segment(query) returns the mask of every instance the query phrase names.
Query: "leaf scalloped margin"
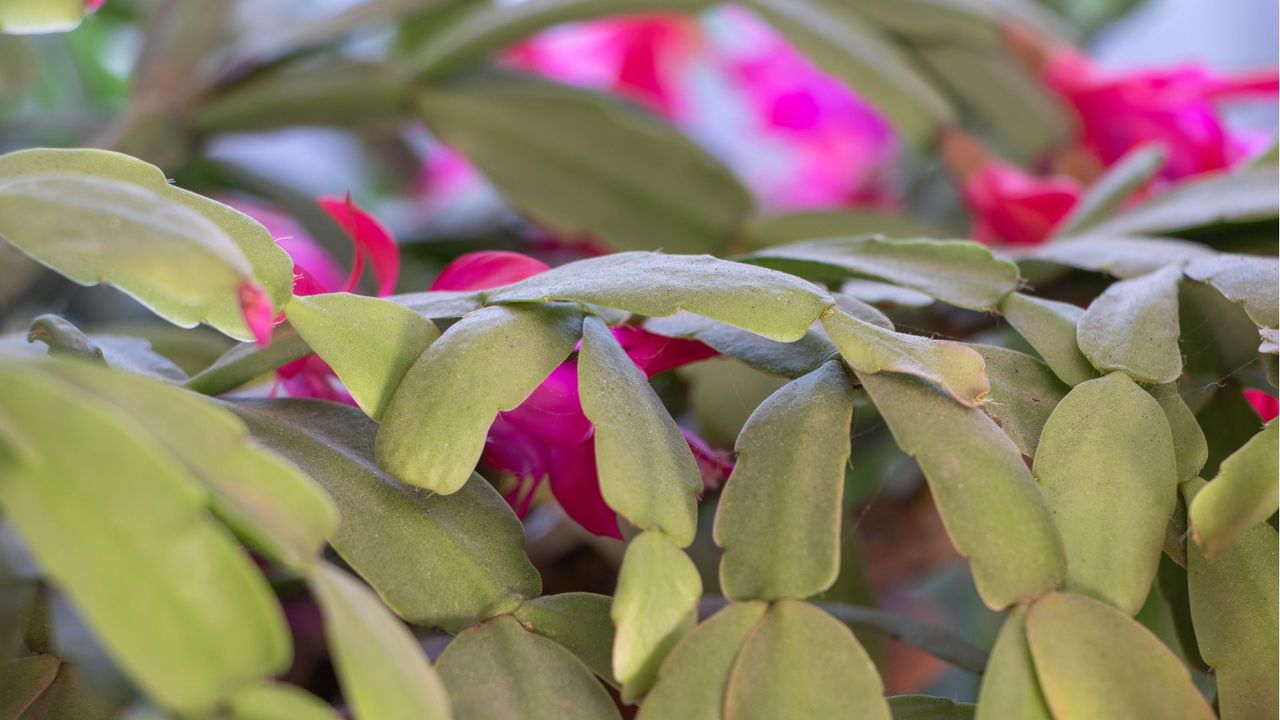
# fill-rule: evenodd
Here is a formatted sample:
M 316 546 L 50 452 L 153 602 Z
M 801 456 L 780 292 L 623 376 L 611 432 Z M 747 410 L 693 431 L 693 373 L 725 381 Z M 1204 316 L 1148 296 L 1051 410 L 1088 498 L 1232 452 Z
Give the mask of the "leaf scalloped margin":
M 12 201 L 27 210 L 36 202 L 52 203 L 50 210 L 62 208 L 44 229 L 57 231 L 59 223 L 74 223 L 74 213 L 65 212 L 66 204 L 79 200 L 84 211 L 107 221 L 96 226 L 99 233 L 91 237 L 72 236 L 49 242 L 16 239 L 17 222 L 0 224 L 0 236 L 49 268 L 84 286 L 109 282 L 169 322 L 188 329 L 204 322 L 239 341 L 255 339 L 243 317 L 238 290 L 246 286 L 259 285 L 271 299 L 270 315 L 274 318 L 292 294 L 293 262 L 259 222 L 219 202 L 171 185 L 159 168 L 131 156 L 107 150 L 35 148 L 0 155 L 0 206 Z M 145 268 L 108 265 L 100 244 L 111 241 L 110 233 L 127 225 L 150 226 L 157 238 L 183 236 L 189 251 L 173 275 Z M 125 202 L 95 203 L 74 190 L 103 192 Z M 165 249 L 164 260 L 172 267 L 177 256 L 177 248 Z M 158 253 L 165 246 L 161 243 L 141 250 Z M 128 204 L 143 212 L 126 213 Z M 135 251 L 142 241 L 134 235 Z M 20 216 L 31 223 L 29 211 Z

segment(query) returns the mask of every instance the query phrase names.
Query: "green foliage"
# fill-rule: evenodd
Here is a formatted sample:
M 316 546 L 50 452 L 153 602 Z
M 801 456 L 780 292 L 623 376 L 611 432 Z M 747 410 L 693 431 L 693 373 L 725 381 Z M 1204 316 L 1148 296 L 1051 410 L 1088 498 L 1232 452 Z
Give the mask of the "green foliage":
M 1277 288 L 1275 154 L 1240 170 L 1192 180 L 1133 205 L 1130 196 L 1162 171 L 1163 151 L 1139 147 L 1095 182 L 1045 244 L 1023 249 L 941 239 L 964 232 L 922 189 L 899 211 L 807 211 L 768 217 L 736 176 L 709 151 L 657 117 L 612 96 L 482 67 L 517 40 L 560 23 L 632 12 L 703 12 L 706 0 L 532 0 L 516 3 L 369 1 L 331 16 L 238 39 L 231 4 L 157 3 L 132 80 L 129 110 L 94 141 L 159 163 L 108 150 L 24 150 L 0 156 L 0 237 L 26 257 L 0 255 L 0 307 L 30 333 L 0 340 L 0 718 L 255 720 L 621 718 L 628 703 L 640 720 L 865 717 L 886 720 L 1269 717 L 1277 705 L 1277 421 L 1260 424 L 1241 391 L 1276 385 Z M 535 227 L 628 251 L 578 260 L 497 288 L 370 297 L 341 293 L 293 296 L 294 266 L 261 224 L 166 177 L 217 196 L 258 195 L 290 208 L 324 244 L 347 243 L 332 220 L 210 150 L 228 133 L 327 124 L 398 161 L 410 155 L 399 126 L 414 115 L 484 172 L 513 212 L 492 235 L 436 238 L 436 217 L 405 235 L 406 289 L 425 287 L 426 266 L 476 246 L 497 247 Z M 976 124 L 1004 154 L 1038 162 L 1067 138 L 1072 119 L 1008 50 L 1012 30 L 1062 35 L 1057 22 L 1017 4 L 954 0 L 747 0 L 746 5 L 884 113 L 926 166 L 942 134 Z M 575 370 L 579 400 L 602 497 L 629 541 L 589 540 L 606 570 L 582 593 L 547 568 L 547 547 L 584 540 L 545 503 L 553 462 L 513 472 L 539 507 L 525 527 L 504 496 L 512 481 L 501 462 L 480 462 L 496 417 L 519 407 L 557 367 Z M 978 591 L 967 604 L 1007 612 L 987 658 L 998 615 L 923 622 L 870 606 L 858 538 L 868 508 L 923 488 Z M 77 285 L 110 284 L 182 329 L 204 323 L 244 344 L 192 353 L 198 332 L 153 342 L 48 314 L 40 264 Z M 981 679 L 977 707 L 944 697 L 886 696 L 881 652 L 864 631 L 909 644 Z M 702 342 L 723 356 L 703 366 L 648 378 L 631 358 L 619 328 Z M 328 366 L 357 405 L 275 397 L 272 375 L 312 353 L 307 366 Z M 84 2 L 0 0 L 0 32 L 65 29 L 81 22 Z M 694 423 L 736 454 L 724 488 L 680 430 Z M 304 692 L 285 671 L 307 657 L 328 659 L 340 687 Z M 270 344 L 251 346 L 243 290 L 266 290 L 255 328 L 277 321 Z M 396 31 L 395 43 L 348 43 L 357 28 Z M 113 1 L 100 21 L 123 23 L 136 9 Z M 2 36 L 0 62 L 27 52 Z
M 131 157 L 109 151 L 35 149 L 0 155 L 0 237 L 72 280 L 86 286 L 108 281 L 171 322 L 187 328 L 204 321 L 240 340 L 252 339 L 241 318 L 236 291 L 241 284 L 252 280 L 266 288 L 277 308 L 289 297 L 292 262 L 258 223 L 224 205 L 169 185 L 161 170 Z M 86 228 L 98 228 L 87 237 Z
M 579 359 L 578 372 L 583 411 L 595 428 L 595 451 L 601 492 L 607 504 L 637 528 L 657 531 L 682 548 L 692 543 L 696 528 L 696 495 L 702 487 L 699 469 L 679 429 L 641 373 L 598 317 L 588 317 L 584 324 L 584 335 Z
M 581 314 L 569 307 L 489 307 L 468 315 L 425 349 L 394 390 L 377 434 L 376 454 L 379 466 L 404 482 L 445 494 L 457 492 L 469 479 L 482 451 L 486 432 L 499 411 L 515 409 L 557 365 L 569 355 L 580 334 Z
M 853 411 L 853 388 L 844 368 L 835 360 L 778 390 L 756 409 L 738 436 L 736 467 L 717 508 L 715 542 L 725 550 L 720 567 L 720 585 L 729 598 L 773 600 L 810 597 L 828 589 L 836 580 L 840 562 L 839 539 L 845 467 L 850 455 L 850 427 Z
M 550 640 L 526 630 L 511 616 L 501 616 L 462 632 L 449 646 L 439 660 L 439 670 L 453 704 L 453 717 L 457 720 L 485 720 L 490 718 L 519 717 L 534 720 L 557 720 L 568 717 L 590 720 L 616 720 L 620 715 L 605 690 L 592 678 L 589 670 L 567 650 Z
M 466 153 L 513 202 L 566 237 L 592 232 L 621 249 L 650 248 L 659 236 L 663 247 L 673 252 L 701 252 L 718 248 L 751 210 L 751 197 L 728 170 L 683 136 L 653 118 L 596 93 L 519 76 L 485 76 L 427 89 L 416 97 L 418 107 L 431 128 L 453 146 Z M 680 177 L 682 182 L 674 185 L 669 178 Z

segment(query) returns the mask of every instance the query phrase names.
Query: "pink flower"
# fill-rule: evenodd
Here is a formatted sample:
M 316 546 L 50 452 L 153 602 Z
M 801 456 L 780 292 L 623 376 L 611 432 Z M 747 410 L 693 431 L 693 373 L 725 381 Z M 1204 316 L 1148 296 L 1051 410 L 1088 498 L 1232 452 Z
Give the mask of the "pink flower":
M 1034 245 L 1045 241 L 1080 199 L 1082 189 L 1075 181 L 1064 176 L 1043 178 L 1031 175 L 1013 166 L 996 160 L 976 141 L 960 133 L 950 133 L 942 142 L 942 154 L 951 172 L 961 186 L 961 194 L 973 218 L 973 239 L 988 244 L 1001 243 L 1023 245 Z
M 499 414 L 489 430 L 483 460 L 490 467 L 513 474 L 519 482 L 506 498 L 521 516 L 528 510 L 538 487 L 544 479 L 566 513 L 591 533 L 621 539 L 616 516 L 603 500 L 596 472 L 593 426 L 583 411 L 579 394 L 576 359 L 569 359 L 554 370 L 518 408 Z M 547 270 L 547 265 L 526 256 L 508 252 L 477 252 L 460 257 L 444 269 L 430 289 L 459 291 L 482 290 L 514 282 Z M 622 347 L 641 370 L 650 376 L 716 355 L 715 351 L 699 342 L 658 336 L 633 326 L 622 326 L 612 331 Z M 698 463 L 706 487 L 715 487 L 732 468 L 726 457 L 686 430 L 685 436 Z
M 106 0 L 85 0 L 84 8 L 86 13 L 93 13 L 105 4 Z
M 1265 424 L 1280 415 L 1280 400 L 1276 396 L 1262 390 L 1249 388 L 1243 391 L 1244 396 Z
M 505 61 L 513 66 L 561 81 L 611 90 L 668 118 L 678 117 L 683 109 L 683 99 L 677 87 L 684 65 L 703 41 L 696 20 L 680 15 L 637 16 L 580 23 L 549 30 L 515 46 L 505 54 Z
M 258 345 L 265 346 L 270 342 L 273 327 L 275 323 L 271 297 L 259 286 L 251 281 L 244 281 L 237 290 L 237 300 L 246 323 L 249 329 Z
M 265 207 L 240 201 L 230 203 L 239 210 L 258 220 L 294 261 L 294 294 L 301 296 L 333 292 L 350 292 L 356 289 L 367 262 L 372 267 L 379 297 L 392 293 L 400 270 L 398 247 L 390 232 L 375 219 L 356 205 L 349 196 L 342 198 L 322 198 L 317 202 L 349 236 L 355 249 L 352 267 L 345 277 L 336 262 L 293 220 Z M 277 368 L 278 379 L 290 396 L 315 398 L 350 404 L 354 402 L 329 366 L 316 355 L 310 355 Z M 270 337 L 270 325 L 281 320 L 268 317 L 264 327 L 261 309 L 251 318 L 249 310 L 244 313 L 261 345 Z M 245 296 L 242 290 L 241 303 L 245 308 Z
M 655 111 L 695 138 L 738 173 L 766 207 L 779 210 L 858 205 L 894 206 L 900 197 L 894 170 L 900 150 L 894 129 L 886 120 L 839 81 L 819 71 L 807 58 L 757 16 L 730 6 L 706 13 L 701 21 L 678 15 L 642 16 L 577 23 L 546 31 L 512 48 L 505 56 L 507 64 L 559 81 L 612 91 Z
M 1196 66 L 1111 73 L 1100 70 L 1085 57 L 1069 50 L 1052 54 L 1043 68 L 1046 83 L 1074 108 L 1079 124 L 1079 143 L 1105 166 L 1115 163 L 1125 153 L 1145 142 L 1158 142 L 1169 156 L 1160 176 L 1172 180 L 1228 168 L 1248 154 L 1252 146 L 1248 139 L 1232 132 L 1221 119 L 1215 103 L 1234 98 L 1267 98 L 1277 95 L 1278 83 L 1275 71 L 1235 79 L 1222 77 Z
M 1065 176 L 1042 178 L 1030 175 L 1011 165 L 994 161 L 988 163 L 966 180 L 963 189 L 963 196 L 974 217 L 973 238 L 979 242 L 1033 245 L 1045 241 L 1057 225 L 1070 211 L 1079 199 L 1081 192 L 1079 185 Z
M 731 77 L 734 90 L 744 98 L 751 117 L 750 134 L 733 147 L 742 155 L 735 164 L 765 204 L 778 210 L 860 205 L 892 206 L 899 199 L 892 172 L 900 150 L 896 134 L 890 123 L 840 81 L 825 74 L 777 32 L 754 15 L 739 8 L 728 7 L 717 17 L 730 41 L 723 43 L 720 59 Z

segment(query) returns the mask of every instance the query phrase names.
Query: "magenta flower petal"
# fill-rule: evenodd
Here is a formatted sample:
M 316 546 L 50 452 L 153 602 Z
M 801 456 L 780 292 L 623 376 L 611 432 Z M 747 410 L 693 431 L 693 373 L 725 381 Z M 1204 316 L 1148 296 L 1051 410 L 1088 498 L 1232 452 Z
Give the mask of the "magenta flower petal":
M 718 451 L 711 447 L 697 435 L 681 426 L 681 431 L 693 454 L 699 470 L 705 490 L 715 490 L 729 476 L 733 469 L 734 465 L 728 453 Z
M 571 448 L 557 448 L 552 452 L 549 479 L 552 492 L 568 516 L 590 532 L 602 536 L 622 539 L 615 512 L 605 503 L 600 490 L 597 472 L 593 440 Z
M 270 296 L 259 286 L 251 281 L 245 281 L 238 287 L 237 294 L 238 302 L 245 321 L 256 342 L 261 346 L 267 346 L 270 342 L 275 319 L 275 314 Z
M 1265 424 L 1280 415 L 1280 399 L 1262 390 L 1249 388 L 1243 391 L 1244 396 Z
M 1045 68 L 1045 82 L 1075 109 L 1080 130 L 1080 143 L 1106 166 L 1115 163 L 1127 152 L 1145 142 L 1159 143 L 1170 157 L 1161 174 L 1166 181 L 1229 168 L 1243 156 L 1238 152 L 1239 143 L 1219 115 L 1214 102 L 1245 97 L 1273 97 L 1278 91 L 1275 71 L 1234 79 L 1221 77 L 1197 66 L 1108 73 L 1093 66 L 1087 58 L 1072 52 L 1061 52 L 1050 59 Z
M 584 414 L 579 397 L 576 362 L 566 362 L 557 367 L 517 409 L 499 414 L 502 420 L 514 427 L 554 447 L 564 448 L 578 445 L 590 438 L 594 427 Z
M 716 356 L 717 351 L 698 341 L 656 335 L 636 326 L 624 325 L 613 329 L 613 334 L 632 361 L 649 377 L 676 368 Z
M 277 245 L 284 249 L 293 261 L 295 268 L 294 294 L 305 295 L 339 291 L 342 287 L 344 274 L 340 267 L 326 251 L 312 239 L 303 227 L 293 219 L 261 204 L 237 198 L 223 198 L 222 202 L 249 216 L 263 225 Z
M 549 266 L 536 259 L 519 253 L 503 251 L 482 251 L 462 255 L 447 265 L 428 289 L 435 291 L 469 291 L 489 289 L 506 285 L 549 270 Z
M 323 197 L 317 202 L 351 238 L 355 247 L 355 257 L 351 271 L 342 289 L 349 292 L 355 288 L 363 271 L 366 258 L 372 266 L 379 296 L 385 296 L 394 292 L 400 269 L 400 261 L 398 247 L 391 233 L 375 218 L 356 205 L 348 195 L 342 198 Z
M 974 217 L 974 238 L 983 243 L 999 242 L 1032 246 L 1043 242 L 1080 199 L 1080 186 L 1067 177 L 1038 178 L 1010 165 L 989 161 L 964 181 L 963 196 Z
M 106 0 L 85 0 L 84 8 L 86 13 L 91 13 L 96 11 L 105 4 Z

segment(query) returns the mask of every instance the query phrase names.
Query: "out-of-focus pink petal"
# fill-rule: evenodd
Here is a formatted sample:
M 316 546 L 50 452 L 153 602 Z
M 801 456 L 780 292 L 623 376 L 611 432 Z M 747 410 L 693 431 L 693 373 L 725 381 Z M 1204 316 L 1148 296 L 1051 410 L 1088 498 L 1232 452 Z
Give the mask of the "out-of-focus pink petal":
M 352 269 L 342 289 L 346 292 L 355 288 L 363 271 L 364 261 L 368 260 L 372 266 L 377 284 L 377 295 L 382 296 L 392 294 L 400 272 L 400 260 L 398 247 L 391 233 L 375 218 L 355 204 L 348 195 L 343 198 L 324 197 L 317 202 L 351 238 L 355 247 L 355 257 Z
M 520 253 L 501 251 L 482 251 L 462 255 L 447 265 L 431 285 L 430 291 L 469 291 L 489 289 L 516 282 L 550 269 L 545 263 Z
M 304 295 L 335 292 L 341 289 L 344 275 L 340 267 L 326 251 L 312 239 L 303 227 L 292 218 L 262 204 L 239 198 L 223 198 L 222 202 L 254 219 L 264 226 L 272 238 L 293 259 L 295 274 L 294 294 Z
M 106 0 L 85 0 L 85 9 L 86 13 L 93 13 L 105 4 Z
M 554 447 L 572 447 L 580 444 L 591 436 L 593 427 L 583 412 L 579 395 L 576 362 L 565 362 L 555 369 L 520 406 L 511 411 L 499 413 L 503 421 Z
M 657 335 L 635 326 L 623 325 L 613 329 L 614 336 L 630 358 L 646 375 L 651 377 L 666 371 L 713 357 L 718 354 L 714 349 L 696 340 L 673 338 Z
M 602 536 L 622 539 L 615 512 L 605 503 L 600 490 L 595 458 L 593 440 L 571 448 L 559 448 L 554 450 L 551 456 L 551 470 L 549 479 L 552 492 L 568 516 L 590 532 Z
M 1007 164 L 989 161 L 964 181 L 963 196 L 973 215 L 975 239 L 985 243 L 999 242 L 1024 245 L 1038 244 L 1048 238 L 1054 228 L 1078 202 L 1081 192 L 1079 185 L 1067 177 L 1037 178 Z
M 1274 70 L 1235 79 L 1222 77 L 1196 66 L 1192 66 L 1107 73 L 1094 66 L 1087 58 L 1074 52 L 1060 52 L 1049 58 L 1044 68 L 1045 82 L 1074 108 L 1079 123 L 1081 145 L 1109 166 L 1140 144 L 1153 141 L 1164 148 L 1169 158 L 1160 175 L 1168 181 L 1228 168 L 1240 159 L 1232 133 L 1220 116 L 1214 103 L 1219 100 L 1275 96 L 1278 84 Z
M 859 205 L 893 205 L 899 193 L 891 182 L 900 147 L 892 124 L 839 81 L 825 74 L 777 32 L 754 15 L 736 7 L 726 7 L 716 17 L 734 41 L 724 49 L 722 60 L 735 80 L 735 89 L 745 97 L 756 124 L 754 137 L 748 138 L 741 149 L 750 163 L 742 166 L 748 181 L 769 208 L 786 209 Z
M 265 346 L 270 343 L 275 317 L 271 296 L 253 281 L 243 281 L 237 291 L 238 303 L 247 326 L 257 342 L 260 346 Z
M 617 18 L 573 24 L 547 31 L 516 46 L 502 57 L 506 64 L 563 82 L 609 89 L 668 118 L 679 117 L 683 111 L 682 99 L 676 88 L 687 59 L 698 46 L 701 39 L 696 19 L 674 14 Z
M 1244 396 L 1264 423 L 1269 422 L 1280 415 L 1280 399 L 1273 395 L 1262 390 L 1249 388 L 1243 391 Z
M 705 490 L 713 490 L 719 487 L 724 480 L 733 470 L 734 464 L 728 453 L 715 450 L 696 434 L 682 427 L 681 431 L 693 454 L 698 466 Z
M 314 353 L 289 364 L 277 370 L 277 374 L 290 397 L 319 399 L 355 406 L 355 401 L 343 386 L 330 366 Z

